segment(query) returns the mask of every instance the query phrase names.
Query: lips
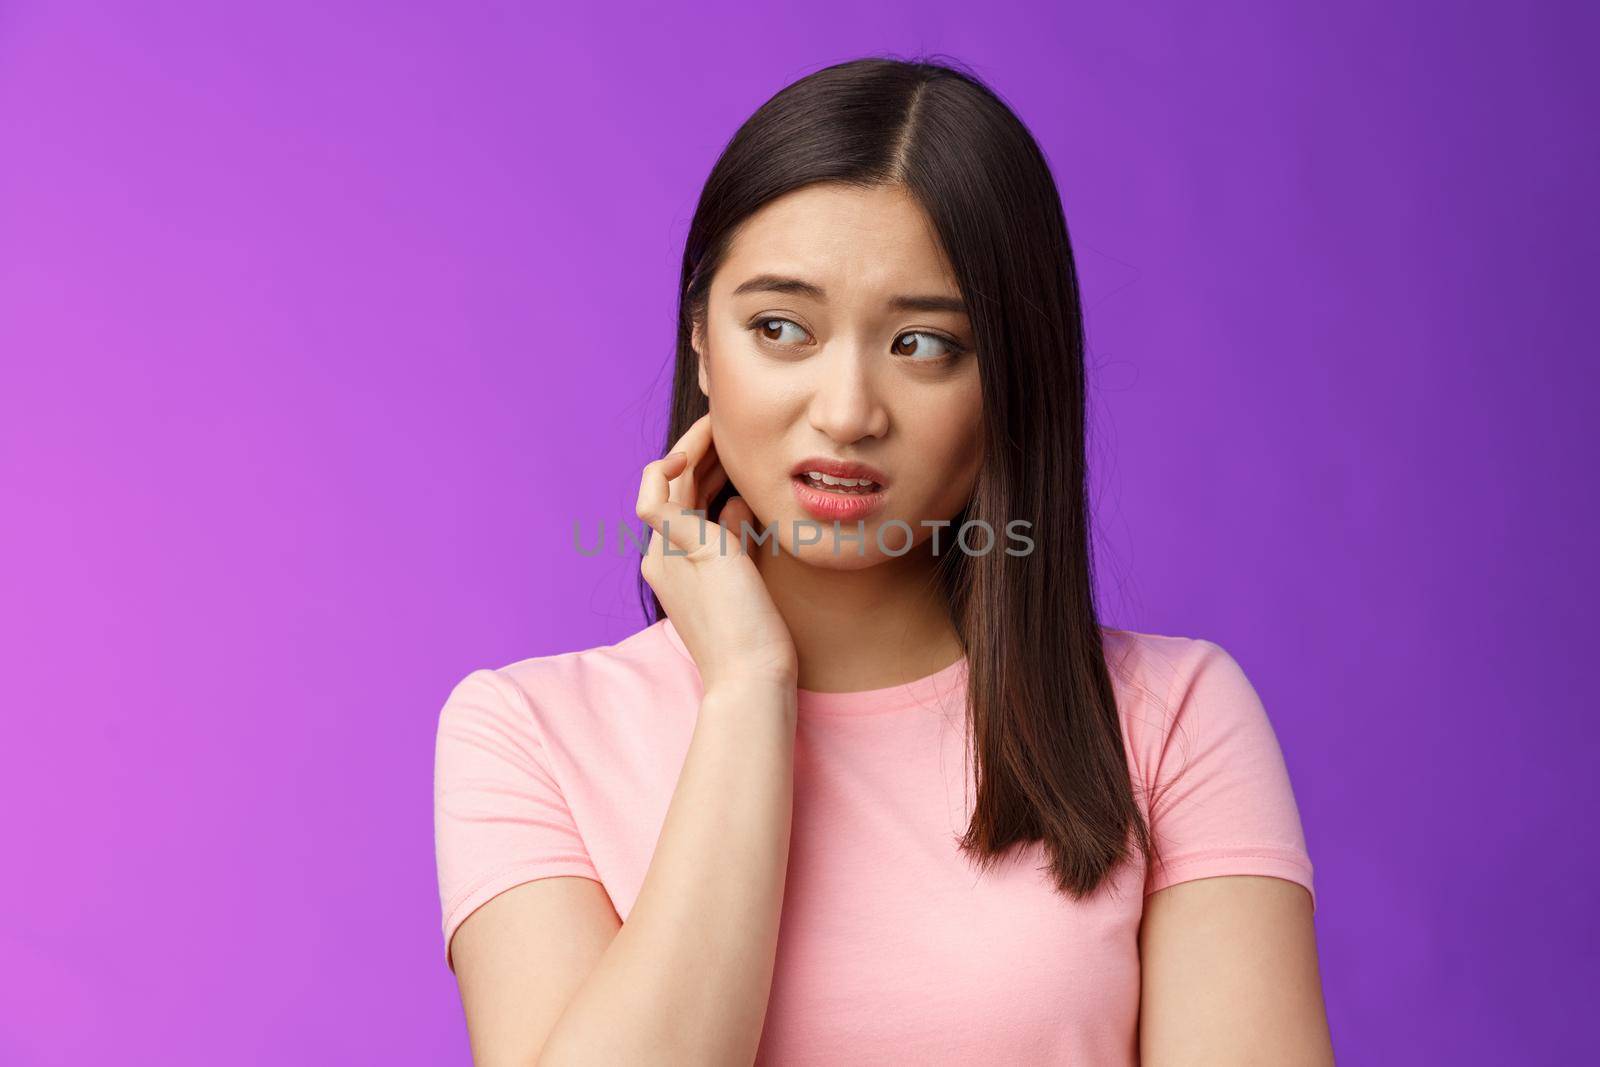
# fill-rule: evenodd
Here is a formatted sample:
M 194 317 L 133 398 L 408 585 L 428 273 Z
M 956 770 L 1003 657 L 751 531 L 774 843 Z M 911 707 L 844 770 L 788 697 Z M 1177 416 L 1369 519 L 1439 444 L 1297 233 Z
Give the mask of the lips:
M 865 518 L 881 508 L 885 499 L 884 490 L 864 492 L 843 492 L 816 488 L 800 477 L 792 480 L 795 496 L 800 505 L 813 517 L 824 522 L 841 521 L 853 521 Z
M 881 484 L 871 481 L 859 479 L 840 479 L 812 472 L 796 476 L 795 480 L 818 490 L 849 495 L 883 490 Z
M 800 461 L 790 468 L 790 476 L 822 491 L 880 491 L 888 486 L 888 477 L 873 466 L 859 462 L 839 460 L 822 456 L 813 456 Z
M 850 521 L 864 518 L 879 509 L 884 501 L 888 478 L 882 472 L 866 464 L 821 457 L 811 457 L 794 465 L 790 472 L 796 498 L 803 508 L 815 518 L 825 521 Z

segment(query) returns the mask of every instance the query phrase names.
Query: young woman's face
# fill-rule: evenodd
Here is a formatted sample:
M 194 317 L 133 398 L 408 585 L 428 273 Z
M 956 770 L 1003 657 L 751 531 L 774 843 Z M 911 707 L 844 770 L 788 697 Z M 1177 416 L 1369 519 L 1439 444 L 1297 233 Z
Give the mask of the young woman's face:
M 813 564 L 852 569 L 872 565 L 928 540 L 936 530 L 925 522 L 950 521 L 969 501 L 981 463 L 981 386 L 973 335 L 954 277 L 924 211 L 901 185 L 864 189 L 829 183 L 809 186 L 774 200 L 746 220 L 711 283 L 705 324 L 696 324 L 693 344 L 700 357 L 700 387 L 709 399 L 713 435 L 722 464 L 762 527 L 771 526 L 785 551 Z M 831 460 L 868 465 L 865 496 L 805 474 Z M 937 543 L 940 554 L 953 550 L 955 530 L 942 526 Z M 836 519 L 844 536 L 836 543 L 832 529 Z M 846 540 L 861 529 L 862 541 Z

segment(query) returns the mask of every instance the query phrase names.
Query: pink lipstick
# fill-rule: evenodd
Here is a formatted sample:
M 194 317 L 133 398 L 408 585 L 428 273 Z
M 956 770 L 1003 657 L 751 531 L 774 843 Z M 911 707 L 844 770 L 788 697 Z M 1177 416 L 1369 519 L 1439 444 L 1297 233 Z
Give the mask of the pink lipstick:
M 796 498 L 803 508 L 816 519 L 824 522 L 860 520 L 880 509 L 886 497 L 887 477 L 875 468 L 861 463 L 814 456 L 795 463 L 790 472 Z

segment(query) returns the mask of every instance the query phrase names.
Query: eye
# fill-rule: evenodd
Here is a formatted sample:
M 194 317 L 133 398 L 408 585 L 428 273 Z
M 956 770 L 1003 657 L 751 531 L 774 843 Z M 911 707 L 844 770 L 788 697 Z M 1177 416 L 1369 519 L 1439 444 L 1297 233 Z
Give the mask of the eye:
M 952 358 L 964 351 L 963 347 L 953 340 L 938 334 L 921 331 L 909 331 L 898 336 L 892 348 L 895 354 L 910 357 L 915 361 L 934 362 Z M 930 347 L 926 342 L 930 340 L 936 343 L 931 354 L 924 354 Z M 912 341 L 908 344 L 906 339 L 922 339 Z
M 804 329 L 792 321 L 781 317 L 768 316 L 757 320 L 750 328 L 754 332 L 762 339 L 771 343 L 787 345 L 803 343 L 803 338 L 809 336 Z M 784 336 L 784 327 L 791 327 L 800 334 L 801 338 L 793 338 L 786 340 Z

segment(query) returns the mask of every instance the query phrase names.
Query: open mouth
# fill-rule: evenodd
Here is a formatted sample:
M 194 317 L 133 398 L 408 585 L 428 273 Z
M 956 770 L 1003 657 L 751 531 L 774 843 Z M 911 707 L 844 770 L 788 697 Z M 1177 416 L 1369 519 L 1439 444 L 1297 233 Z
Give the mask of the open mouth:
M 883 486 L 869 479 L 838 478 L 815 471 L 807 471 L 794 475 L 794 481 L 820 491 L 842 495 L 867 495 L 883 491 Z

